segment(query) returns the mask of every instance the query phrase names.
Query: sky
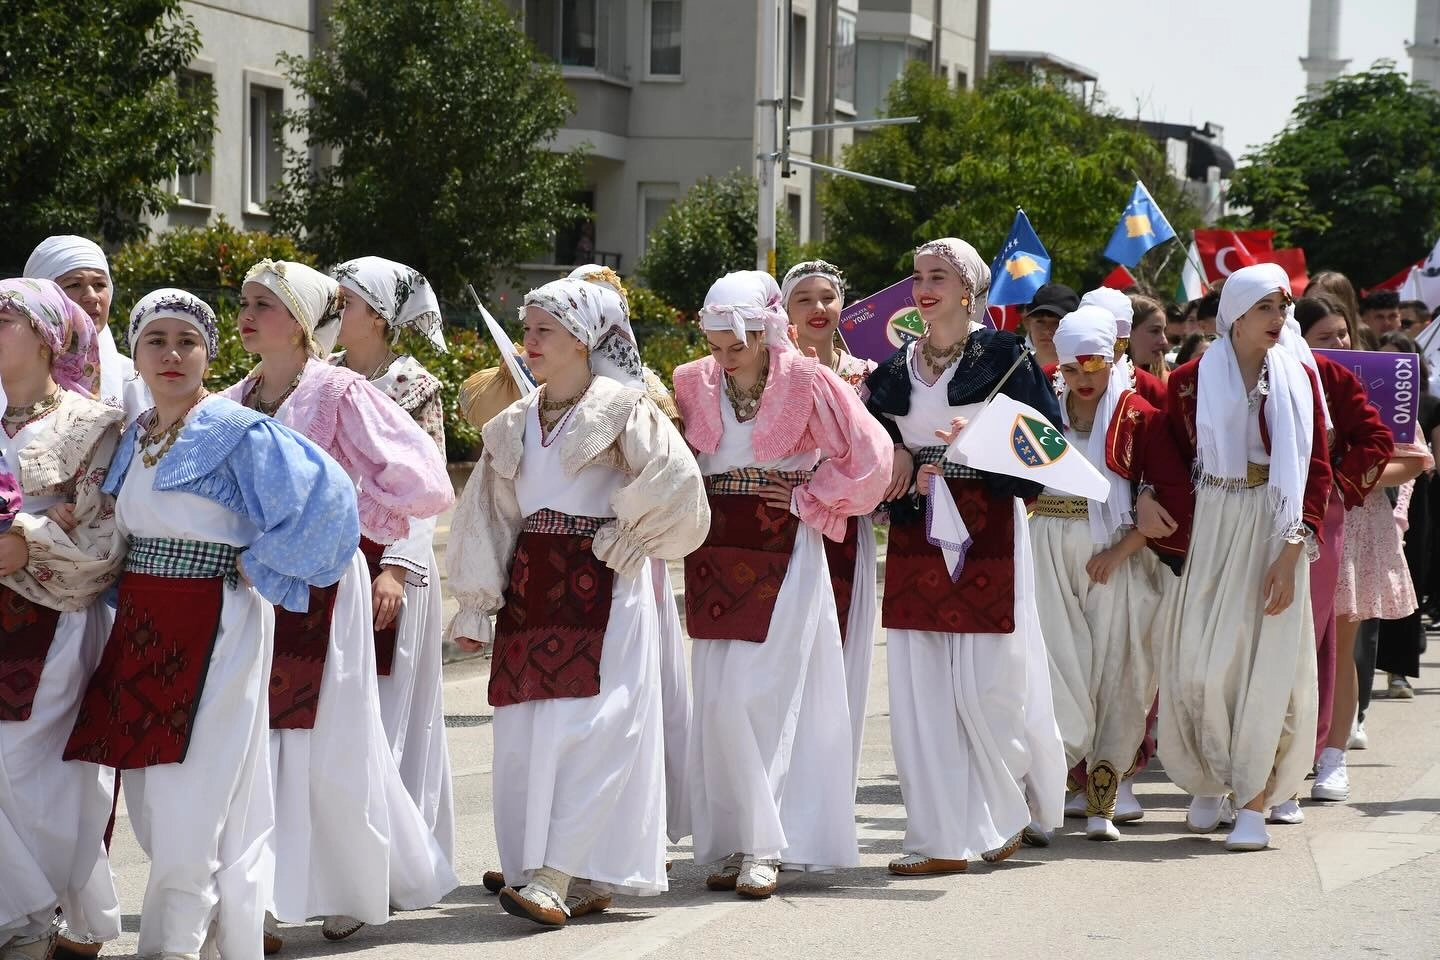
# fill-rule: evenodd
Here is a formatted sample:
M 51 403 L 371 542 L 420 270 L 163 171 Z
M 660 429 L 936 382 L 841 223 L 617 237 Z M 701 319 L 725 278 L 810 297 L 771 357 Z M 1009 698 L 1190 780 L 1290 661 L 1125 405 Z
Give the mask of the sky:
M 1207 121 L 1223 127 L 1223 144 L 1238 163 L 1250 147 L 1261 145 L 1283 129 L 1295 102 L 1304 92 L 1305 76 L 1299 62 L 1308 45 L 1309 0 L 1034 0 L 991 0 L 991 48 L 997 50 L 1039 50 L 1076 62 L 1098 76 L 1104 99 L 1122 115 L 1202 127 Z M 1391 58 L 1408 77 L 1411 62 L 1404 45 L 1414 36 L 1416 0 L 1342 0 L 1340 58 L 1350 58 L 1349 72 L 1366 69 L 1377 59 Z

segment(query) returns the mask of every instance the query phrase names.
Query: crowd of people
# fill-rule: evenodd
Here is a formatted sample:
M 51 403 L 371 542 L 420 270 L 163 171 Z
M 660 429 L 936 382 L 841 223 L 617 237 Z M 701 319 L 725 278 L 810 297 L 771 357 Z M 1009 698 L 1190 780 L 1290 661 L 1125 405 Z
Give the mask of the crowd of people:
M 454 890 L 456 831 L 442 698 L 441 639 L 491 654 L 497 867 L 482 878 L 507 913 L 551 927 L 668 889 L 667 845 L 691 837 L 709 889 L 764 900 L 785 870 L 830 871 L 859 865 L 855 804 L 877 617 L 886 634 L 891 739 L 908 821 L 895 876 L 955 873 L 1048 843 L 1066 815 L 1085 818 L 1085 837 L 1111 842 L 1144 813 L 1132 781 L 1158 751 L 1168 777 L 1191 796 L 1185 825 L 1240 852 L 1269 846 L 1269 826 L 1303 821 L 1299 798 L 1347 800 L 1346 750 L 1366 748 L 1364 720 L 1375 670 L 1389 674 L 1389 696 L 1410 696 L 1424 642 L 1422 602 L 1440 599 L 1429 564 L 1439 401 L 1423 397 L 1415 442 L 1396 444 L 1352 371 L 1310 347 L 1411 351 L 1430 314 L 1321 274 L 1297 301 L 1280 267 L 1245 267 L 1198 301 L 1168 309 L 1148 294 L 1042 286 L 1015 333 L 985 325 L 989 266 L 966 241 L 943 237 L 915 250 L 912 294 L 926 333 L 879 362 L 848 354 L 836 333 L 847 290 L 841 269 L 822 261 L 719 277 L 697 317 L 710 354 L 671 371 L 672 392 L 641 360 L 620 278 L 594 265 L 528 292 L 521 308 L 523 360 L 538 390 L 502 367 L 472 376 L 461 401 L 483 436 L 478 464 L 457 503 L 447 476 L 440 382 L 394 344 L 406 328 L 445 348 L 439 302 L 423 275 L 402 264 L 367 255 L 327 272 L 264 259 L 245 275 L 236 331 L 256 366 L 218 395 L 204 387 L 223 332 L 210 305 L 183 289 L 154 290 L 112 325 L 109 265 L 94 242 L 61 235 L 39 244 L 20 278 L 0 281 L 0 759 L 0 960 L 91 957 L 120 933 L 120 906 L 107 855 L 120 795 L 150 866 L 138 930 L 141 957 L 249 960 L 278 952 L 313 917 L 333 942 Z M 1042 434 L 1088 461 L 1109 491 L 1085 500 L 1025 476 L 963 467 L 946 450 L 998 393 L 1033 408 Z M 458 612 L 445 624 L 433 541 L 438 517 L 453 506 L 446 566 Z M 684 617 L 676 606 L 667 560 L 684 562 Z M 883 592 L 877 586 L 877 526 L 886 527 Z

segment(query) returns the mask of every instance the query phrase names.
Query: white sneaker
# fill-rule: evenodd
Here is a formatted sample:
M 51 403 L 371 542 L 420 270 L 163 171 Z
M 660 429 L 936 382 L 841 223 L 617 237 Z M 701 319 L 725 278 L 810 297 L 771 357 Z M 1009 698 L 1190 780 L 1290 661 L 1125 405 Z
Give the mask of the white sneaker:
M 1239 810 L 1235 827 L 1227 837 L 1225 843 L 1225 849 L 1236 852 L 1249 852 L 1263 850 L 1269 846 L 1270 836 L 1266 829 L 1264 816 L 1260 812 L 1249 810 Z
M 1336 748 L 1326 747 L 1317 762 L 1316 776 L 1312 785 L 1311 798 L 1318 801 L 1343 802 L 1349 799 L 1349 784 L 1345 752 Z
M 1111 841 L 1120 839 L 1120 833 L 1112 821 L 1100 816 L 1087 817 L 1086 828 L 1086 835 L 1087 839 L 1099 841 Z
M 1132 780 L 1122 780 L 1118 790 L 1115 814 L 1112 820 L 1116 823 L 1127 823 L 1141 820 L 1144 815 L 1144 810 L 1134 793 Z
M 1298 799 L 1292 799 L 1270 808 L 1268 822 L 1274 824 L 1281 824 L 1296 825 L 1304 823 L 1305 815 L 1299 804 Z
M 767 898 L 777 889 L 779 861 L 766 859 L 757 859 L 747 855 L 742 863 L 736 882 L 736 892 L 748 898 L 759 899 Z
M 1193 833 L 1207 833 L 1212 831 L 1221 823 L 1224 803 L 1227 798 L 1223 796 L 1214 796 L 1194 795 L 1191 800 L 1187 811 L 1186 822 L 1187 829 Z
M 1363 720 L 1353 725 L 1347 744 L 1347 749 L 1352 750 L 1363 750 L 1368 749 L 1368 737 Z
M 1064 817 L 1069 818 L 1082 818 L 1086 816 L 1087 803 L 1084 791 L 1079 791 L 1067 795 L 1064 807 Z

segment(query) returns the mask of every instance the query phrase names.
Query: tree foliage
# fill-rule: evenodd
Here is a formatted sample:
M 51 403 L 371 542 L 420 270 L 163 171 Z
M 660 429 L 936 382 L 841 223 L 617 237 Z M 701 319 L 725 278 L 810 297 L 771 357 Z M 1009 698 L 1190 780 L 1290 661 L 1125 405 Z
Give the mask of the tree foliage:
M 722 178 L 702 178 L 664 214 L 647 239 L 646 251 L 637 268 L 646 285 L 656 292 L 664 301 L 689 314 L 698 311 L 711 284 L 727 272 L 754 268 L 756 261 L 759 192 L 756 178 L 738 169 Z M 794 258 L 797 245 L 789 220 L 783 214 L 777 218 L 777 269 L 783 271 Z
M 1167 171 L 1163 154 L 1148 136 L 1120 118 L 1090 109 L 1064 90 L 1001 72 L 978 92 L 952 89 L 921 65 L 913 65 L 891 90 L 885 111 L 890 116 L 918 115 L 920 123 L 880 128 L 858 139 L 845 153 L 846 168 L 914 184 L 918 190 L 909 194 L 840 177 L 826 178 L 820 196 L 828 227 L 823 253 L 846 271 L 851 289 L 863 296 L 910 274 L 912 248 L 927 240 L 949 235 L 966 239 L 988 260 L 1005 241 L 1017 206 L 1024 208 L 1053 261 L 1052 278 L 1082 290 L 1114 268 L 1101 254 L 1138 178 L 1143 180 L 1177 232 L 1199 224 L 1199 215 Z M 1158 250 L 1149 254 L 1135 273 L 1162 289 L 1173 289 L 1181 258 L 1172 257 L 1164 278 L 1153 274 L 1166 255 Z
M 1298 102 L 1285 129 L 1251 156 L 1233 176 L 1229 202 L 1251 208 L 1244 225 L 1276 229 L 1276 245 L 1303 247 L 1311 270 L 1337 269 L 1362 286 L 1380 281 L 1425 255 L 1440 229 L 1440 98 L 1428 88 L 1414 86 L 1386 60 L 1366 72 L 1343 76 L 1327 84 L 1319 97 Z
M 458 298 L 468 280 L 484 291 L 497 274 L 545 249 L 555 228 L 581 214 L 572 197 L 580 187 L 581 154 L 552 152 L 548 146 L 574 106 L 555 65 L 540 56 L 500 0 L 336 0 L 331 11 L 331 42 L 309 59 L 287 58 L 288 75 L 309 106 L 287 113 L 285 128 L 303 133 L 307 149 L 288 151 L 286 178 L 272 207 L 278 229 L 293 232 L 326 264 L 366 254 L 388 256 L 421 270 L 442 293 Z M 334 162 L 311 165 L 316 154 Z
M 18 272 L 34 245 L 51 233 L 78 233 L 116 244 L 145 234 L 141 216 L 162 213 L 175 199 L 166 189 L 175 171 L 196 172 L 207 162 L 214 117 L 213 91 L 203 88 L 182 95 L 173 77 L 200 51 L 199 32 L 184 14 L 180 0 L 98 0 L 86 3 L 49 0 L 9 0 L 0 6 L 0 34 L 7 38 L 0 68 L 0 214 L 0 264 Z

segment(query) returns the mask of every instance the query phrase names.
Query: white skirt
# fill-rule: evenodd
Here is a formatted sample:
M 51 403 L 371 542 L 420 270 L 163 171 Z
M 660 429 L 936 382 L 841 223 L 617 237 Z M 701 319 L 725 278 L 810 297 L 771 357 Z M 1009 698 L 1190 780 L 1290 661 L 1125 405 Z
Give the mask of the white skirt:
M 91 764 L 62 761 L 61 757 L 74 726 L 81 699 L 103 649 L 108 618 L 98 600 L 86 610 L 61 614 L 36 691 L 31 715 L 27 720 L 0 722 L 0 944 L 12 936 L 38 936 L 49 929 L 57 906 L 62 905 L 71 927 L 98 940 L 112 939 L 120 934 L 119 906 L 102 840 L 112 807 L 114 771 Z
M 859 864 L 854 817 L 853 753 L 844 664 L 837 618 L 821 534 L 801 523 L 765 641 L 699 640 L 691 643 L 695 710 L 690 752 L 692 822 L 696 863 L 710 863 L 735 853 L 783 861 L 787 868 L 824 870 Z
M 274 877 L 273 829 L 275 824 L 269 760 L 269 685 L 273 635 L 273 608 L 251 587 L 225 589 L 220 624 L 197 709 L 185 762 L 124 771 L 122 781 L 132 829 L 151 863 L 141 914 L 138 955 L 198 954 L 212 922 L 217 921 L 217 944 L 224 957 L 256 957 L 261 949 L 261 931 Z
M 877 549 L 873 524 L 869 516 L 858 517 L 858 544 L 843 654 L 846 686 L 851 728 L 854 785 L 858 786 L 869 688 L 874 653 L 877 598 Z
M 1264 616 L 1261 592 L 1266 572 L 1281 548 L 1273 534 L 1267 487 L 1233 491 L 1202 485 L 1198 492 L 1191 546 L 1182 575 L 1170 584 L 1156 635 L 1160 693 L 1159 750 L 1168 777 L 1189 794 L 1215 796 L 1232 793 L 1241 806 L 1263 793 L 1267 807 L 1294 797 L 1312 766 L 1318 694 L 1314 630 L 1309 603 L 1309 569 L 1303 557 L 1296 567 L 1293 602 L 1281 615 Z
M 406 585 L 397 624 L 396 646 L 391 675 L 377 678 L 380 709 L 386 736 L 406 790 L 419 809 L 447 862 L 454 863 L 455 837 L 451 764 L 444 720 L 442 638 L 444 618 L 439 569 L 431 551 L 426 586 Z
M 685 638 L 666 561 L 651 558 L 650 562 L 655 592 L 660 634 L 659 660 L 663 725 L 667 826 L 667 836 L 672 843 L 678 843 L 691 833 L 691 821 L 687 761 L 692 715 L 691 693 L 685 654 Z
M 1016 630 L 1013 634 L 954 634 L 893 629 L 887 630 L 892 742 L 907 815 L 904 851 L 942 859 L 970 859 L 1004 845 L 1033 820 L 1049 830 L 1062 824 L 1067 764 L 1054 712 L 1048 663 L 1036 605 L 1035 581 L 1026 514 L 1019 500 L 1014 500 L 1016 574 L 1015 578 Z
M 1122 776 L 1129 770 L 1146 731 L 1146 719 L 1156 691 L 1151 632 L 1161 598 L 1148 550 L 1143 549 L 1123 562 L 1104 585 L 1092 581 L 1085 566 L 1102 548 L 1093 541 L 1088 520 L 1041 516 L 1032 521 L 1037 594 L 1046 600 L 1038 609 L 1047 651 L 1056 715 L 1069 767 L 1087 758 L 1091 767 L 1106 761 Z
M 642 896 L 665 892 L 665 782 L 659 642 L 654 576 L 648 568 L 641 577 L 614 577 L 611 608 L 601 651 L 599 693 L 592 697 L 539 700 L 497 707 L 494 712 L 493 815 L 502 870 L 510 886 L 521 886 L 542 866 L 590 880 L 601 888 Z
M 391 905 L 404 911 L 432 906 L 458 884 L 454 872 L 402 782 L 381 721 L 372 629 L 373 616 L 367 564 L 358 549 L 339 584 L 314 729 L 271 730 L 271 760 L 276 802 L 274 916 L 284 923 L 303 923 L 316 916 L 347 915 L 372 925 L 387 922 Z

